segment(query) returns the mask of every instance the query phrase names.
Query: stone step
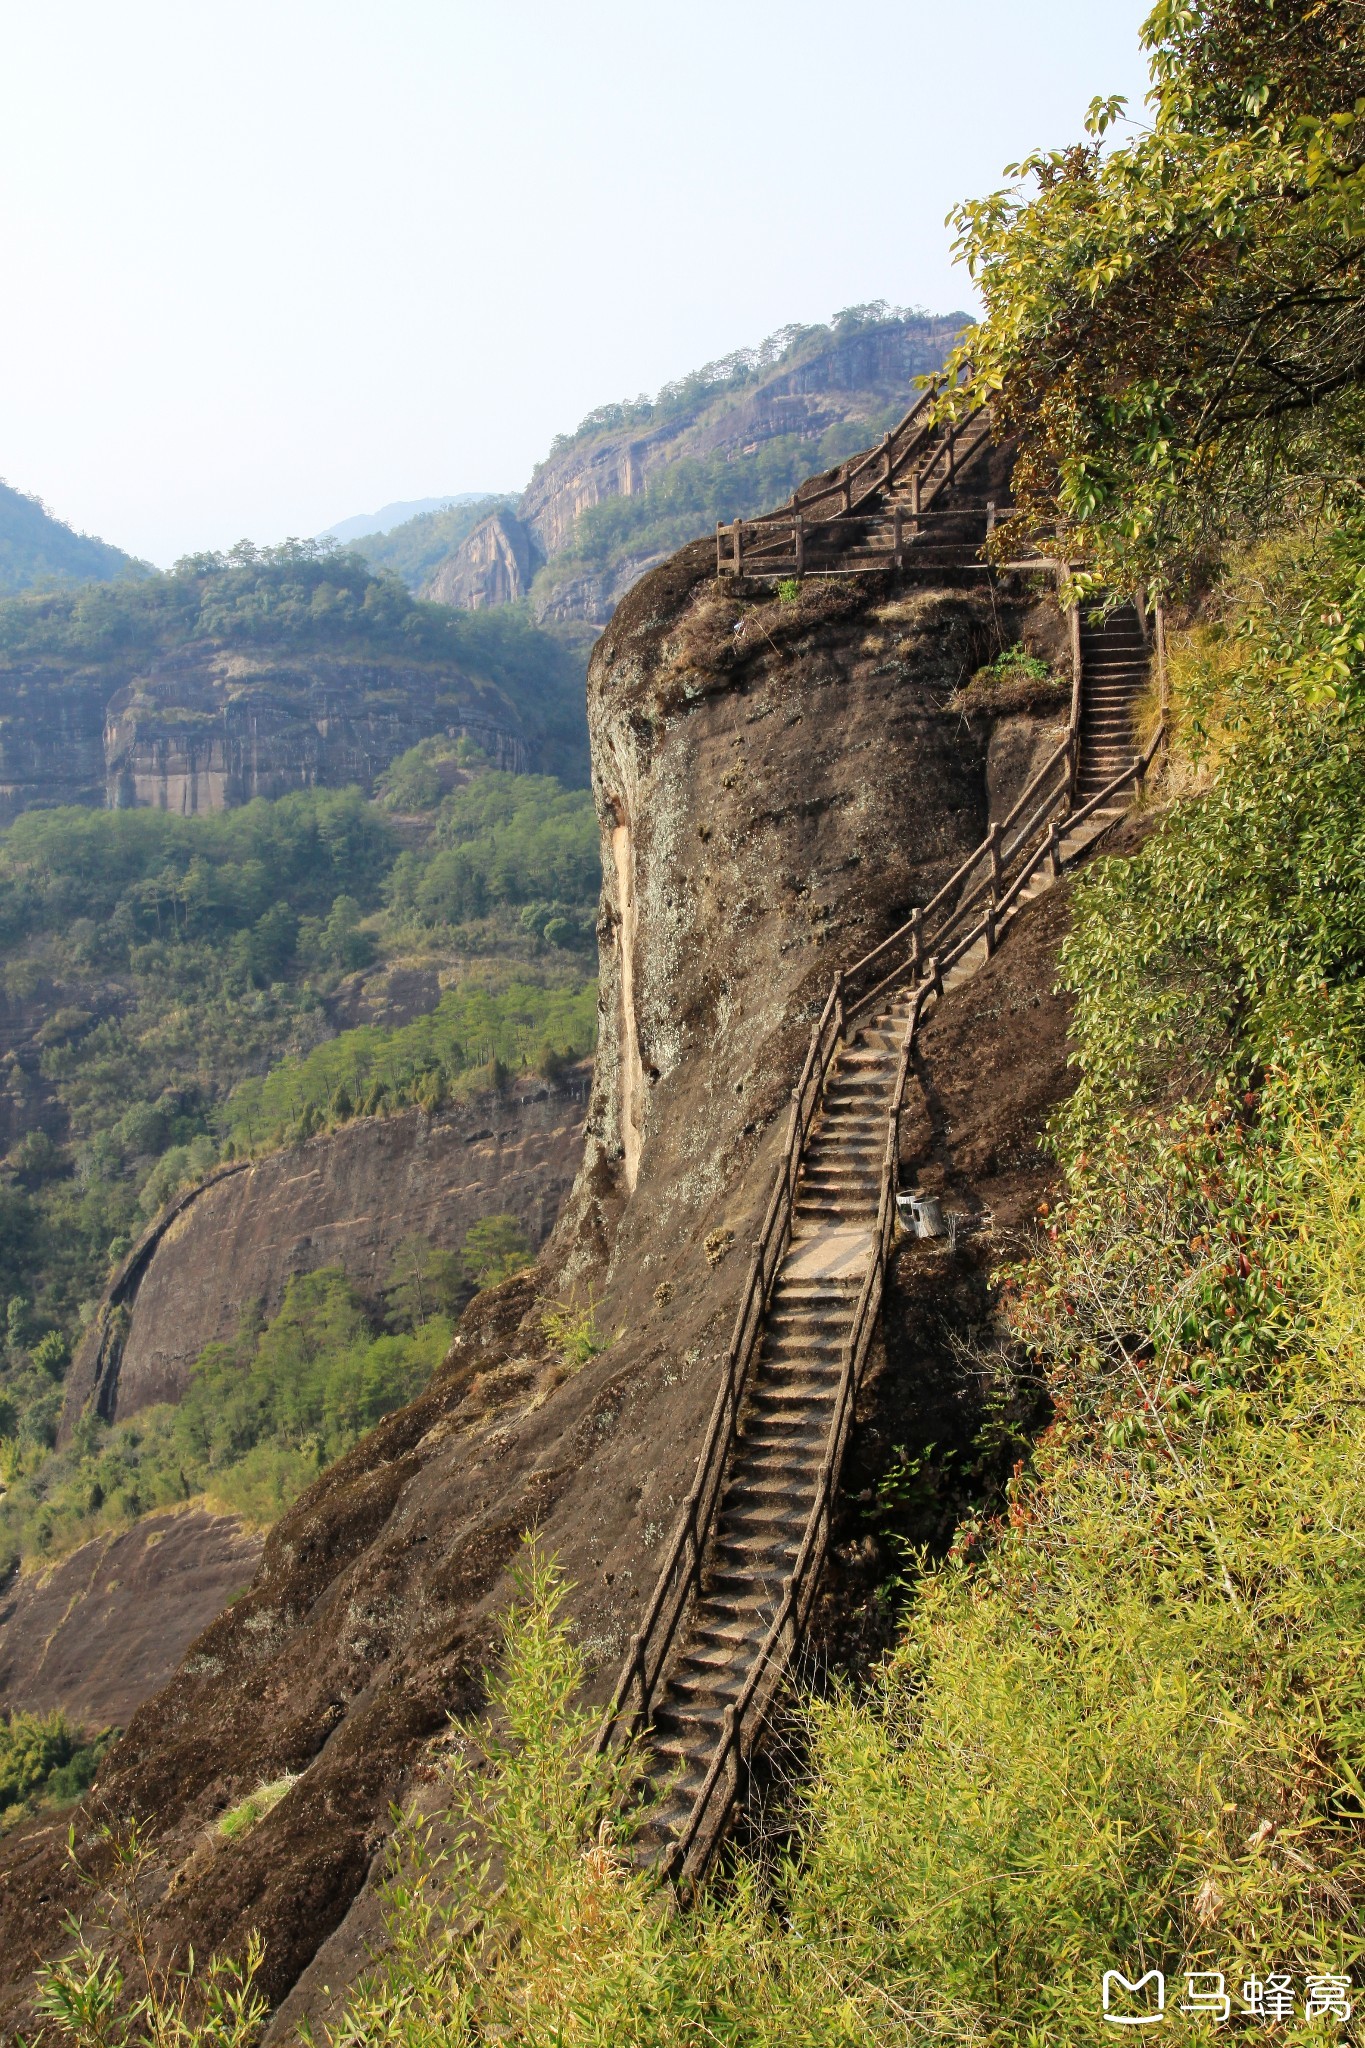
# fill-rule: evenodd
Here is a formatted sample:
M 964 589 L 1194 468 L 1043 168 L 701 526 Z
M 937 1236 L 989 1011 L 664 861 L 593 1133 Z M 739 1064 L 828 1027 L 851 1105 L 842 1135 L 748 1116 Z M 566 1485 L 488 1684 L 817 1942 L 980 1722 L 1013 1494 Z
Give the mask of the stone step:
M 728 1548 L 745 1551 L 761 1551 L 765 1556 L 789 1542 L 794 1549 L 807 1520 L 808 1503 L 789 1499 L 785 1502 L 760 1497 L 727 1507 L 718 1517 L 712 1540 L 718 1555 L 723 1555 Z
M 817 1308 L 803 1308 L 787 1305 L 780 1288 L 768 1310 L 767 1327 L 774 1335 L 790 1335 L 808 1338 L 845 1327 L 848 1317 L 847 1307 L 833 1305 Z

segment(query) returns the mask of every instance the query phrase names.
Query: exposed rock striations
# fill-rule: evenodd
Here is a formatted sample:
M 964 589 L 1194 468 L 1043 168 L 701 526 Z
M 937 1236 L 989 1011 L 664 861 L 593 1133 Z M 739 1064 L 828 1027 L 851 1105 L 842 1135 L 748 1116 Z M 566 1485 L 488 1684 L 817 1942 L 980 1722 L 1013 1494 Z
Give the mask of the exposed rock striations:
M 115 658 L 83 667 L 35 660 L 0 670 L 0 826 L 26 808 L 62 803 L 114 806 L 150 805 L 183 813 L 214 810 L 313 786 L 373 788 L 376 777 L 401 753 L 435 731 L 470 737 L 498 767 L 521 772 L 531 765 L 532 748 L 514 710 L 497 691 L 444 665 L 326 656 L 253 655 L 202 647 L 137 663 Z

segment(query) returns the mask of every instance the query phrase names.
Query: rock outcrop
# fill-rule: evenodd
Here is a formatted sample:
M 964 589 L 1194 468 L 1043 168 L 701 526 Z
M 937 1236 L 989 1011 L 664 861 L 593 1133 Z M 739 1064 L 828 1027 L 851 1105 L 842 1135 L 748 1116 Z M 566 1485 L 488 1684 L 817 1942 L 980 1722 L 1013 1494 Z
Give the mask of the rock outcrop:
M 226 1605 L 250 1584 L 260 1561 L 263 1536 L 227 1516 L 192 1507 L 147 1517 L 128 1530 L 91 1540 L 53 1566 L 17 1571 L 0 1593 L 0 1711 L 63 1712 L 75 1725 L 91 1730 L 126 1725 L 140 1704 L 168 1680 L 190 1644 Z
M 531 590 L 536 571 L 572 549 L 579 515 L 612 499 L 638 497 L 662 470 L 682 459 L 749 456 L 777 437 L 795 436 L 816 446 L 829 428 L 868 423 L 889 408 L 904 411 L 913 400 L 915 378 L 938 369 L 969 316 L 958 313 L 939 318 L 913 314 L 833 326 L 824 346 L 800 335 L 766 370 L 727 381 L 704 372 L 681 386 L 677 402 L 605 409 L 606 420 L 590 420 L 537 467 L 514 512 L 502 511 L 482 523 L 424 583 L 422 596 L 469 608 L 505 604 L 530 593 L 538 622 L 550 628 L 583 621 L 601 630 L 632 585 L 666 557 L 657 546 L 621 546 L 604 567 L 566 567 Z M 613 423 L 609 415 L 625 412 L 626 424 Z
M 420 594 L 426 599 L 462 609 L 473 610 L 516 602 L 529 593 L 533 577 L 545 559 L 530 532 L 513 512 L 500 510 L 480 523 L 424 584 Z
M 1004 643 L 1038 634 L 1044 617 L 1018 592 L 918 588 L 877 578 L 805 587 L 795 603 L 713 580 L 710 546 L 684 549 L 628 593 L 592 660 L 589 707 L 606 873 L 601 914 L 601 1029 L 581 1172 L 537 1272 L 476 1298 L 433 1386 L 328 1472 L 271 1533 L 253 1587 L 201 1637 L 173 1680 L 141 1709 L 102 1772 L 101 1791 L 119 1810 L 155 1814 L 160 1837 L 147 1897 L 158 1940 L 239 1950 L 253 1926 L 266 1937 L 264 1987 L 279 2007 L 273 2039 L 355 1974 L 377 1925 L 371 1886 L 393 1799 L 422 1796 L 423 1767 L 454 1714 L 477 1714 L 513 1556 L 530 1526 L 565 1565 L 594 1698 L 606 1697 L 693 1472 L 752 1238 L 766 1206 L 795 1073 L 832 971 L 883 937 L 957 865 L 1066 719 L 1065 695 L 1011 710 L 1008 732 L 990 707 L 966 710 L 956 692 Z M 1066 1084 L 1063 1010 L 1042 1007 L 1055 978 L 1055 925 L 1011 992 L 994 972 L 952 995 L 959 1008 L 989 999 L 1033 1030 L 1032 1079 L 1012 1086 L 1000 1215 L 1023 1216 L 1046 1175 L 1027 1133 Z M 55 1832 L 36 1827 L 0 1850 L 16 1957 L 52 1948 L 71 1892 Z M 891 1327 L 876 1387 L 951 1369 L 942 1327 L 959 1274 L 932 1314 Z M 248 1836 L 203 1855 L 204 1828 L 231 1799 L 286 1770 L 301 1774 L 285 1800 Z M 576 1371 L 550 1348 L 538 1303 L 549 1292 L 592 1311 L 607 1348 Z M 995 1072 L 977 1069 L 966 1116 L 987 1152 L 956 1163 L 960 1179 L 986 1172 Z M 955 1140 L 930 1107 L 925 1159 Z M 1024 1026 L 1005 1022 L 993 1041 L 1004 1064 Z M 927 1100 L 942 1099 L 948 1076 L 921 1069 Z M 7 2011 L 23 1996 L 23 1970 L 10 1966 Z M 915 1299 L 914 1270 L 887 1312 Z
M 415 1236 L 437 1247 L 456 1248 L 477 1219 L 492 1212 L 515 1214 L 535 1247 L 547 1239 L 581 1160 L 586 1073 L 576 1068 L 556 1086 L 528 1080 L 431 1116 L 415 1107 L 386 1117 L 361 1119 L 250 1164 L 230 1164 L 172 1202 L 128 1255 L 80 1346 L 67 1376 L 63 1436 L 91 1402 L 106 1420 L 125 1419 L 155 1402 L 178 1399 L 203 1348 L 233 1336 L 245 1315 L 273 1315 L 291 1275 L 337 1265 L 377 1304 L 400 1243 Z
M 512 707 L 498 691 L 445 665 L 408 663 L 394 657 L 353 660 L 327 655 L 246 654 L 204 647 L 136 662 L 111 658 L 94 667 L 30 661 L 0 671 L 0 827 L 23 809 L 60 803 L 115 806 L 150 805 L 185 813 L 214 810 L 303 788 L 355 785 L 372 792 L 376 778 L 399 754 L 434 732 L 468 737 L 481 747 L 495 766 L 519 772 L 532 765 L 532 747 Z
M 572 539 L 574 522 L 583 511 L 610 498 L 637 496 L 660 469 L 683 456 L 750 453 L 775 436 L 795 434 L 816 442 L 831 425 L 863 419 L 890 403 L 912 403 L 915 377 L 938 369 L 969 316 L 959 313 L 936 319 L 914 316 L 866 329 L 835 330 L 829 345 L 730 394 L 708 395 L 691 414 L 669 416 L 643 428 L 617 428 L 574 439 L 536 468 L 517 510 L 548 559 L 565 551 Z

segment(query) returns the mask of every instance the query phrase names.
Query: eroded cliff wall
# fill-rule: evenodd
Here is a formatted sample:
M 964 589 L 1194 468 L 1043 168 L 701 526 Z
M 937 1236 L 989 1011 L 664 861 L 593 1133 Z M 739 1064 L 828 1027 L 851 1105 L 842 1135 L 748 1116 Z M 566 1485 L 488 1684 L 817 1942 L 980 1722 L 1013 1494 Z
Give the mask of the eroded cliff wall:
M 275 2036 L 360 1968 L 377 1922 L 371 1885 L 392 1799 L 421 1793 L 421 1765 L 453 1714 L 475 1714 L 521 1534 L 535 1525 L 573 1582 L 572 1610 L 598 1699 L 608 1692 L 694 1467 L 751 1241 L 765 1207 L 796 1068 L 832 972 L 884 935 L 958 863 L 1065 718 L 1065 699 L 1014 708 L 1009 733 L 990 707 L 971 713 L 956 694 L 981 662 L 1038 626 L 1022 595 L 865 582 L 808 586 L 795 603 L 711 580 L 712 549 L 685 549 L 629 593 L 592 661 L 589 705 L 606 874 L 601 917 L 601 1033 L 581 1173 L 537 1272 L 478 1298 L 431 1389 L 343 1458 L 273 1531 L 252 1589 L 205 1632 L 173 1680 L 140 1710 L 103 1776 L 102 1792 L 121 1809 L 156 1814 L 160 1837 L 148 1898 L 159 1938 L 239 1949 L 253 1926 L 266 1936 L 265 1988 L 281 2005 Z M 14 1953 L 51 1946 L 67 1894 L 59 1843 L 38 1826 L 0 1854 L 12 1904 Z M 591 1305 L 608 1348 L 576 1372 L 551 1351 L 541 1317 L 546 1296 Z M 286 1770 L 301 1773 L 289 1796 L 248 1836 L 204 1850 L 205 1827 L 230 1800 Z M 1035 1101 L 1066 1084 L 1057 1031 Z
M 278 1308 L 291 1275 L 337 1265 L 378 1303 L 397 1248 L 407 1238 L 456 1249 L 473 1223 L 491 1212 L 515 1214 L 536 1248 L 549 1234 L 581 1160 L 585 1075 L 574 1068 L 560 1085 L 527 1080 L 433 1116 L 414 1108 L 385 1117 L 363 1118 L 247 1166 L 225 1170 L 175 1203 L 131 1253 L 79 1348 L 67 1376 L 63 1434 L 92 1400 L 106 1420 L 126 1419 L 155 1402 L 177 1399 L 206 1345 L 231 1338 L 246 1316 L 270 1317 Z M 110 1310 L 118 1312 L 117 1338 L 111 1342 Z
M 0 669 L 0 827 L 23 809 L 56 804 L 149 805 L 189 814 L 316 786 L 373 788 L 375 779 L 398 755 L 433 732 L 465 735 L 478 744 L 496 767 L 520 772 L 532 765 L 533 748 L 512 705 L 495 688 L 448 665 L 264 651 L 256 655 L 204 646 L 136 662 L 114 655 L 96 664 L 34 661 Z
M 643 429 L 616 429 L 583 440 L 578 436 L 536 468 L 517 510 L 547 558 L 562 552 L 571 542 L 574 522 L 581 512 L 610 498 L 637 496 L 656 472 L 681 455 L 700 458 L 723 452 L 748 452 L 777 435 L 795 434 L 816 441 L 829 425 L 862 417 L 890 401 L 911 404 L 915 377 L 938 369 L 968 317 L 957 313 L 938 319 L 912 317 L 888 326 L 836 335 L 829 344 L 791 368 L 777 368 L 748 388 L 706 401 L 686 417 L 668 417 Z

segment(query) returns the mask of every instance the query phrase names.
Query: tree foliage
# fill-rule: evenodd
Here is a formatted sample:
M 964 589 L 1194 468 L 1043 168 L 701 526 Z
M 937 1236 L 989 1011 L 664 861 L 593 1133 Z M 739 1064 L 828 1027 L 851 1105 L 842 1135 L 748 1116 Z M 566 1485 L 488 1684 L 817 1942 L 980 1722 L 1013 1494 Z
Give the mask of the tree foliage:
M 24 1818 L 39 1805 L 62 1805 L 76 1800 L 90 1785 L 101 1758 L 113 1738 L 112 1730 L 88 1739 L 59 1711 L 43 1714 L 21 1711 L 0 1714 L 0 1833 Z
M 66 523 L 53 516 L 39 500 L 0 481 L 0 594 L 7 595 L 30 589 L 44 589 L 122 577 L 134 578 L 152 574 L 147 565 L 133 559 L 120 549 L 91 536 L 77 533 Z
M 554 754 L 555 766 L 586 781 L 583 660 L 567 642 L 536 627 L 524 606 L 470 614 L 414 599 L 398 576 L 373 566 L 362 554 L 314 541 L 291 540 L 267 549 L 243 541 L 227 552 L 184 557 L 167 573 L 0 600 L 0 658 L 95 664 L 182 650 L 282 648 L 299 657 L 331 651 L 439 665 L 449 670 L 465 701 L 484 693 L 503 720 Z
M 501 1085 L 510 1071 L 570 1060 L 591 1051 L 596 1035 L 596 983 L 551 987 L 514 979 L 499 987 L 472 982 L 446 992 L 434 1010 L 404 1026 L 362 1026 L 338 1034 L 302 1056 L 281 1061 L 264 1076 L 239 1083 L 222 1114 L 226 1130 L 237 1147 L 250 1151 L 345 1121 L 358 1113 L 373 1114 L 411 1104 L 435 1111 L 460 1094 Z
M 1360 485 L 1365 446 L 1365 45 L 1353 0 L 1160 0 L 1142 31 L 1151 61 L 1150 123 L 1109 147 L 1125 113 L 1122 100 L 1095 100 L 1088 120 L 1089 142 L 1038 154 L 1012 170 L 1031 190 L 1015 186 L 957 210 L 958 247 L 979 283 L 987 315 L 956 357 L 972 364 L 974 397 L 990 396 L 1002 431 L 1019 438 L 1016 486 L 1025 523 L 1072 520 L 1074 548 L 1093 556 L 1097 577 L 1116 583 L 1169 580 L 1209 556 L 1210 548 Z

